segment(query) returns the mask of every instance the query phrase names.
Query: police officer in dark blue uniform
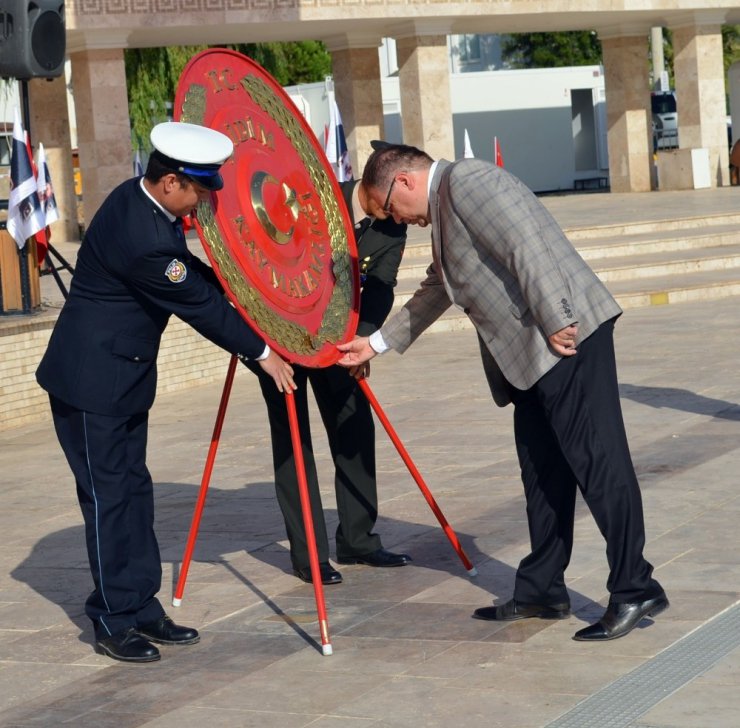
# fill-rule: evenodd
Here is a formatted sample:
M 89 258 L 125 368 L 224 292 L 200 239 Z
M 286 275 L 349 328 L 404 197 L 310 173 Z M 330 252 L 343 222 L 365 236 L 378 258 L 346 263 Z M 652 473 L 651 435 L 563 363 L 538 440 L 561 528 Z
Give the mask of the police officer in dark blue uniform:
M 389 551 L 383 547 L 380 536 L 373 532 L 378 515 L 374 424 L 370 406 L 352 374 L 337 365 L 319 369 L 294 366 L 294 376 L 298 386 L 295 401 L 312 512 L 322 584 L 341 584 L 342 574 L 329 563 L 329 544 L 313 453 L 305 383 L 310 382 L 325 427 L 335 468 L 335 490 L 339 522 L 335 536 L 337 562 L 345 564 L 361 564 L 378 567 L 399 567 L 412 560 L 408 555 Z M 397 274 L 406 242 L 406 225 L 396 223 L 378 209 L 370 209 L 371 204 L 358 180 L 341 183 L 342 193 L 353 221 L 360 265 L 362 287 L 358 335 L 369 335 L 381 326 L 392 307 Z M 248 364 L 258 375 L 267 408 L 271 431 L 276 493 L 285 522 L 294 574 L 304 581 L 312 582 L 307 543 L 303 521 L 286 404 L 267 377 Z M 374 149 L 385 143 L 373 141 Z
M 145 462 L 149 411 L 155 397 L 157 356 L 162 333 L 173 313 L 216 344 L 241 358 L 255 361 L 278 391 L 293 391 L 292 368 L 265 345 L 224 297 L 214 271 L 187 251 L 181 218 L 224 184 L 218 169 L 234 150 L 227 136 L 202 126 L 173 122 L 157 125 L 150 136 L 154 148 L 144 177 L 127 180 L 110 194 L 93 218 L 81 246 L 70 290 L 37 373 L 37 380 L 49 394 L 56 433 L 74 475 L 85 526 L 88 554 L 95 588 L 86 603 L 86 613 L 93 622 L 97 651 L 119 660 L 148 663 L 161 657 L 153 643 L 191 644 L 200 640 L 197 630 L 178 625 L 169 618 L 155 595 L 160 591 L 162 568 L 155 534 L 152 481 Z

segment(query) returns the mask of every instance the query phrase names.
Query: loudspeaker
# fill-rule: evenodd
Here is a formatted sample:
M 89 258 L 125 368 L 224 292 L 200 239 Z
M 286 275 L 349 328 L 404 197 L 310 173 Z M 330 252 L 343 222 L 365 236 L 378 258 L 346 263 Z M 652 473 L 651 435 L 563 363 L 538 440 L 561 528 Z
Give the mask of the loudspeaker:
M 3 0 L 0 10 L 0 77 L 13 77 L 17 79 L 46 78 L 59 76 L 63 73 L 66 45 L 63 0 Z

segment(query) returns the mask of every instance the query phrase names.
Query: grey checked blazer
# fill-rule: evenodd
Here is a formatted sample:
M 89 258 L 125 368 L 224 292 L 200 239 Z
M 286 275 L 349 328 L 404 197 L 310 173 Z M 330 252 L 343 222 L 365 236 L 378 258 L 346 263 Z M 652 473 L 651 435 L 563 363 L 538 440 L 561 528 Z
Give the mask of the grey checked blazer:
M 441 159 L 434 172 L 430 193 L 433 261 L 419 289 L 400 311 L 382 327 L 381 333 L 387 345 L 401 353 L 453 303 L 461 307 L 473 322 L 479 336 L 484 368 L 496 403 L 503 407 L 511 401 L 502 376 L 517 389 L 528 389 L 561 359 L 548 345 L 548 336 L 573 323 L 579 323 L 578 343 L 593 333 L 600 324 L 620 314 L 621 309 L 602 283 L 576 251 L 545 207 L 519 179 L 492 163 L 475 159 L 465 159 L 452 163 Z

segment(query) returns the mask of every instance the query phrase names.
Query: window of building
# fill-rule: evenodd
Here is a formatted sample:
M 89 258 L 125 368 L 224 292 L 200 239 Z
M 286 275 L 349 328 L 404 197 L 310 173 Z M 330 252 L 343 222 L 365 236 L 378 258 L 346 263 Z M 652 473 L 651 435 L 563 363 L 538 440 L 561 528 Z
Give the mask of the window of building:
M 459 41 L 458 47 L 459 51 L 459 62 L 464 63 L 479 62 L 481 58 L 480 47 L 480 36 L 475 34 L 458 35 Z

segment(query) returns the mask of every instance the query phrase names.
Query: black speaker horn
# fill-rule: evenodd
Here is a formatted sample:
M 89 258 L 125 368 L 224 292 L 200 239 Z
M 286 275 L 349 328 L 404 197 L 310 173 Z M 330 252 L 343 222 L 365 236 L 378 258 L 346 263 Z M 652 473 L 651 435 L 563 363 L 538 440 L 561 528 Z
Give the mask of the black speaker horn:
M 34 78 L 50 78 L 59 76 L 63 73 L 66 47 L 64 12 L 64 0 L 3 0 L 0 10 L 0 77 L 10 77 L 22 80 Z

